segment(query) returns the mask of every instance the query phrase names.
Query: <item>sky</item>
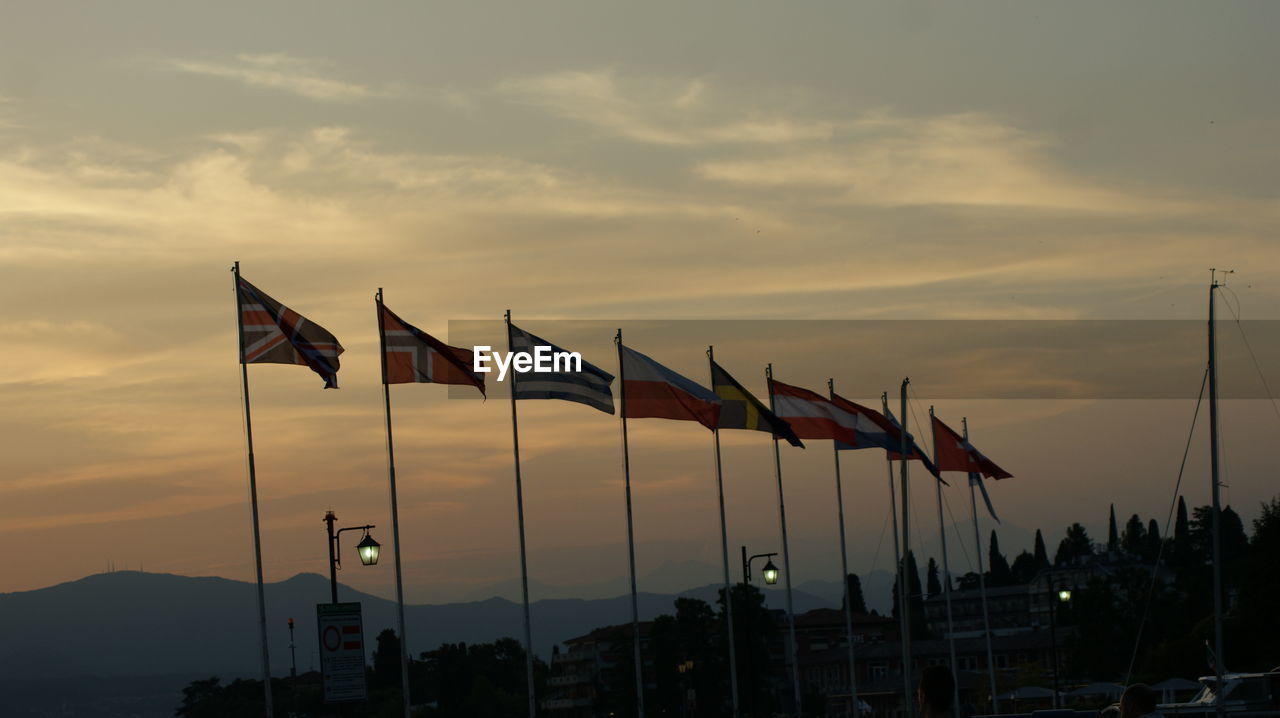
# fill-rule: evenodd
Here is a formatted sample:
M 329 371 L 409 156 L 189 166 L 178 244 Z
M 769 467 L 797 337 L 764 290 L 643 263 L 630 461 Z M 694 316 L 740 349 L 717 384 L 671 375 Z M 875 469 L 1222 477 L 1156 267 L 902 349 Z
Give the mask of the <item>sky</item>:
M 508 307 L 523 327 L 557 342 L 567 319 L 649 329 L 640 350 L 705 383 L 705 339 L 660 330 L 667 320 L 793 320 L 788 332 L 725 337 L 716 357 L 750 389 L 763 395 L 763 363 L 774 362 L 780 379 L 820 390 L 829 376 L 867 402 L 912 376 L 914 423 L 933 405 L 953 425 L 968 416 L 976 444 L 1017 477 L 991 486 L 1010 555 L 1039 527 L 1053 546 L 1072 520 L 1105 537 L 1106 506 L 1165 522 L 1193 412 L 1204 342 L 1131 349 L 1130 364 L 1181 362 L 1193 369 L 1173 398 L 955 396 L 934 373 L 938 357 L 877 343 L 875 382 L 854 367 L 872 347 L 807 331 L 797 320 L 1205 320 L 1209 267 L 1236 269 L 1223 300 L 1243 319 L 1280 320 L 1278 103 L 1275 3 L 910 2 L 382 3 L 12 3 L 0 28 L 0 326 L 7 351 L 0 383 L 0 540 L 11 550 L 0 592 L 34 589 L 114 567 L 253 580 L 231 262 L 264 291 L 333 332 L 346 348 L 337 392 L 302 367 L 249 367 L 267 581 L 325 570 L 324 511 L 391 544 L 373 293 L 380 286 L 399 315 L 443 339 L 462 320 L 497 320 Z M 519 576 L 508 405 L 456 400 L 442 386 L 393 386 L 406 598 L 423 603 L 482 597 Z M 618 420 L 579 405 L 526 401 L 520 418 L 531 578 L 565 590 L 616 579 L 626 571 Z M 629 426 L 641 579 L 678 564 L 693 584 L 718 581 L 720 552 L 710 435 L 694 424 L 637 419 Z M 1280 424 L 1268 387 L 1280 387 L 1276 331 L 1263 321 L 1245 335 L 1223 326 L 1224 383 L 1253 398 L 1223 401 L 1227 498 L 1248 521 L 1277 490 L 1269 455 Z M 783 453 L 794 582 L 839 578 L 831 457 L 822 445 Z M 765 435 L 726 431 L 724 447 L 730 545 L 780 551 L 771 445 Z M 883 458 L 859 451 L 842 458 L 852 571 L 891 568 Z M 1041 367 L 992 349 L 946 365 L 955 375 L 1033 381 Z M 1199 424 L 1181 490 L 1191 505 L 1208 503 L 1207 432 Z M 349 548 L 342 580 L 379 595 L 393 595 L 391 563 L 359 569 Z M 915 542 L 937 536 L 933 488 L 914 482 Z M 583 345 L 586 359 L 614 371 L 608 330 Z M 944 496 L 967 541 L 967 495 L 956 481 Z M 798 357 L 810 349 L 831 357 L 825 366 Z

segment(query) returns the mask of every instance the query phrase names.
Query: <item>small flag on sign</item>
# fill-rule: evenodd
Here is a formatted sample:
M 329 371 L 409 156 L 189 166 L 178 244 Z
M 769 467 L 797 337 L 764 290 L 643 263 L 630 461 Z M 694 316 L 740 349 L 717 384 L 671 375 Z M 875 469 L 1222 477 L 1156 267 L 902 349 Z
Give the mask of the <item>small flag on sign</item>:
M 238 277 L 238 302 L 241 315 L 241 363 L 270 363 L 306 365 L 324 379 L 326 388 L 337 388 L 338 357 L 344 350 L 332 334 L 276 301 L 248 282 L 242 277 Z

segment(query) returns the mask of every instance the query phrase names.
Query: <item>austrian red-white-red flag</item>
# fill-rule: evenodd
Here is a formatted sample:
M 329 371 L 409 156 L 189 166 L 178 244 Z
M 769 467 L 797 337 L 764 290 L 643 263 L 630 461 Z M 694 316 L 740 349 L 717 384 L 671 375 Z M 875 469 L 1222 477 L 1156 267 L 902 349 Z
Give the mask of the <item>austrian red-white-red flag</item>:
M 806 389 L 786 384 L 770 378 L 768 384 L 775 414 L 789 423 L 796 435 L 802 439 L 830 439 L 853 446 L 858 444 L 858 419 L 856 415 L 837 406 L 825 397 Z
M 620 344 L 620 354 L 622 371 L 624 416 L 628 418 L 662 418 L 695 421 L 712 430 L 716 429 L 721 408 L 721 400 L 714 392 L 656 362 L 647 356 Z
M 484 395 L 486 390 L 482 376 L 472 370 L 473 351 L 447 345 L 403 320 L 379 301 L 379 324 L 382 332 L 384 352 L 385 383 L 436 383 L 474 386 Z
M 344 350 L 333 335 L 323 328 L 276 301 L 248 282 L 239 276 L 237 292 L 241 323 L 242 363 L 271 363 L 305 365 L 324 378 L 326 388 L 337 388 L 338 357 Z
M 985 478 L 1004 479 L 1013 476 L 990 460 L 960 435 L 934 416 L 932 422 L 935 447 L 934 459 L 939 470 L 982 474 Z

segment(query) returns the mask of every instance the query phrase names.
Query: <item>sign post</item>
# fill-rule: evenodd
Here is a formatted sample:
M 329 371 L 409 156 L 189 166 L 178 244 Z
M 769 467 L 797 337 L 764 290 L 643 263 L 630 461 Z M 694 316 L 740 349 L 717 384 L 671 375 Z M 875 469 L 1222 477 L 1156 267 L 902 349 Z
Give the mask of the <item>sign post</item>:
M 340 702 L 365 700 L 367 696 L 365 673 L 365 663 L 361 603 L 328 603 L 317 605 L 317 619 L 323 686 L 323 698 L 325 702 Z

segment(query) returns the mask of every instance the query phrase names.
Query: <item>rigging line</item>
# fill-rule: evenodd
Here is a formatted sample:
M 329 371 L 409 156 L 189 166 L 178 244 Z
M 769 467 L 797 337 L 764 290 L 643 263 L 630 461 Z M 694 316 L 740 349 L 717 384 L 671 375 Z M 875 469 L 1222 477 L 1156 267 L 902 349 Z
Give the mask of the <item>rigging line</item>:
M 1165 523 L 1164 536 L 1170 536 L 1170 527 L 1177 504 L 1179 493 L 1189 454 L 1200 409 L 1203 402 L 1205 391 L 1209 376 L 1209 368 L 1206 364 L 1205 371 L 1180 465 L 1172 499 Z M 1161 540 L 1152 570 L 1152 574 L 1142 615 L 1125 677 L 1124 686 L 1129 685 L 1153 597 L 1161 563 L 1166 545 L 1173 543 Z
M 1280 418 L 1280 408 L 1261 368 L 1260 364 L 1244 330 L 1239 313 L 1227 303 L 1228 308 L 1234 317 L 1236 326 L 1240 334 L 1256 370 L 1277 418 Z M 1229 291 L 1239 304 L 1239 297 L 1227 286 L 1223 285 L 1219 288 Z
M 871 566 L 870 571 L 874 572 L 878 563 L 879 554 L 883 545 L 885 533 L 887 532 L 889 521 L 891 514 L 886 513 L 882 524 L 882 528 L 879 537 Z

